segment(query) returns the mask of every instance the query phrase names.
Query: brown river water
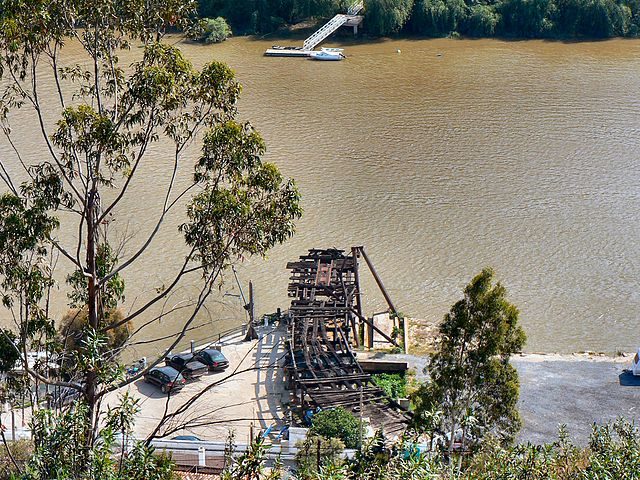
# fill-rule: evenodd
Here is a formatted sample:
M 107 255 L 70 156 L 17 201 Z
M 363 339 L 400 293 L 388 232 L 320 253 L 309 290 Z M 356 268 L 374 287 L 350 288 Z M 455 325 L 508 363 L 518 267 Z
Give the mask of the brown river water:
M 276 162 L 286 174 L 295 178 L 302 192 L 305 212 L 294 238 L 273 250 L 266 260 L 248 259 L 237 268 L 241 281 L 254 281 L 259 314 L 288 305 L 286 263 L 312 247 L 347 247 L 364 244 L 399 309 L 412 316 L 439 320 L 460 296 L 462 288 L 483 266 L 492 266 L 519 310 L 529 339 L 526 350 L 554 352 L 634 350 L 640 343 L 640 246 L 640 42 L 620 40 L 590 43 L 477 40 L 403 40 L 347 45 L 345 62 L 316 62 L 305 59 L 262 57 L 263 51 L 275 42 L 236 38 L 216 46 L 181 44 L 182 50 L 197 66 L 213 58 L 231 64 L 244 87 L 239 114 L 260 129 L 268 145 L 267 159 Z M 170 160 L 158 148 L 117 213 L 115 227 L 134 236 L 124 253 L 143 240 L 160 205 L 161 189 L 168 181 Z M 134 306 L 169 279 L 180 258 L 182 239 L 175 231 L 182 218 L 176 216 L 160 232 L 153 251 L 125 273 L 128 290 L 126 308 Z M 199 339 L 244 320 L 231 275 L 198 320 L 209 324 L 191 335 Z M 365 275 L 365 302 L 368 313 L 384 309 L 384 300 Z M 181 319 L 179 313 L 157 325 L 146 336 L 163 336 L 175 330 Z M 194 293 L 189 283 L 169 301 L 176 304 Z M 20 113 L 14 122 L 28 130 L 31 119 Z M 53 303 L 58 312 L 64 308 L 63 288 Z M 11 155 L 6 142 L 0 144 L 0 154 Z M 135 353 L 154 353 L 150 347 L 141 346 Z M 181 179 L 188 178 L 189 168 L 183 169 Z M 28 135 L 18 143 L 32 142 Z

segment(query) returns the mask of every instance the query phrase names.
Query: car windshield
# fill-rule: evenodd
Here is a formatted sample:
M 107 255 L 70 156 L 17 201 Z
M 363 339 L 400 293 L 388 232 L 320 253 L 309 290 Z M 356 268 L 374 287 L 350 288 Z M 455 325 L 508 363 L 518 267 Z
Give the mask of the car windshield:
M 212 360 L 225 360 L 225 358 L 222 354 L 222 353 L 217 350 L 207 350 L 205 353 L 209 355 Z

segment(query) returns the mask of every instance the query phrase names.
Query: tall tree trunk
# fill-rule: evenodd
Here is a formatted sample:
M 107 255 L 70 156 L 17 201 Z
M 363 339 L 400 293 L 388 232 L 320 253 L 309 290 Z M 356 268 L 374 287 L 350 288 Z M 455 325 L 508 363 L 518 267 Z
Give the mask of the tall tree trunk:
M 87 233 L 86 256 L 86 269 L 85 273 L 88 277 L 88 287 L 87 292 L 88 306 L 88 326 L 96 333 L 99 327 L 98 304 L 97 271 L 96 264 L 98 229 L 97 221 L 98 215 L 98 193 L 94 180 L 94 183 L 87 197 L 86 213 Z M 85 441 L 88 448 L 93 446 L 94 437 L 93 432 L 94 422 L 94 418 L 96 414 L 97 388 L 97 373 L 92 370 L 86 371 L 85 382 L 85 395 L 88 407 L 85 429 L 86 429 L 86 436 Z

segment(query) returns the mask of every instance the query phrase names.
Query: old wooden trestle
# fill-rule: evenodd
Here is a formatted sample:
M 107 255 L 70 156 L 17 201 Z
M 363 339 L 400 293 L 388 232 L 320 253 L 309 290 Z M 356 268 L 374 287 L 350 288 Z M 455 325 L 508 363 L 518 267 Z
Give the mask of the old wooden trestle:
M 363 254 L 388 302 L 388 296 L 371 265 L 362 247 L 354 247 L 349 254 L 337 249 L 315 250 L 286 265 L 291 272 L 288 292 L 291 297 L 288 366 L 291 387 L 297 402 L 305 408 L 317 406 L 325 409 L 339 406 L 370 419 L 374 428 L 382 427 L 387 434 L 401 433 L 406 427 L 409 417 L 372 382 L 370 375 L 363 372 L 351 348 L 351 344 L 359 345 L 359 328 L 369 325 L 373 329 L 373 323 L 362 315 L 357 258 Z M 376 329 L 382 335 L 394 344 L 395 341 Z M 391 302 L 390 309 L 395 310 Z

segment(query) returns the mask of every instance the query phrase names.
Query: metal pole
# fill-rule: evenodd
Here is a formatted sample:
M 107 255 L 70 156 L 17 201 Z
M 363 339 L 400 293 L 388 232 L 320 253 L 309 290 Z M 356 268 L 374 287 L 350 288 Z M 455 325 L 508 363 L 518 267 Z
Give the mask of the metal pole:
M 373 265 L 367 255 L 363 247 L 358 247 L 370 270 L 387 303 L 393 313 L 397 315 L 397 310 L 394 305 L 384 286 Z
M 360 320 L 368 325 L 374 330 L 377 332 L 390 343 L 391 343 L 396 346 L 399 346 L 396 340 L 393 339 L 377 327 L 375 325 L 372 320 L 366 319 L 368 318 L 361 316 Z M 357 315 L 357 313 L 354 309 L 350 308 L 348 309 Z M 370 336 L 373 337 L 373 335 Z
M 251 324 L 254 324 L 255 320 L 254 296 L 253 291 L 253 287 L 251 279 L 249 282 L 249 315 Z
M 359 430 L 359 446 L 360 450 L 362 450 L 363 438 L 363 390 L 362 383 L 360 383 L 359 386 L 360 393 L 359 404 L 359 417 L 360 421 Z
M 249 303 L 244 307 L 248 310 L 249 318 L 249 326 L 245 337 L 245 341 L 256 340 L 258 336 L 256 331 L 254 322 L 255 318 L 255 310 L 253 288 L 252 281 L 249 281 Z

